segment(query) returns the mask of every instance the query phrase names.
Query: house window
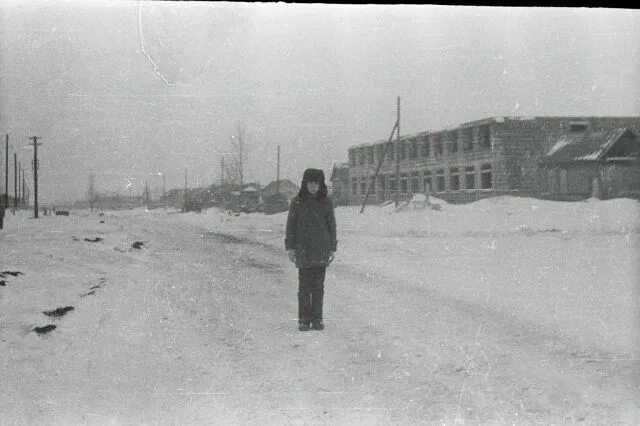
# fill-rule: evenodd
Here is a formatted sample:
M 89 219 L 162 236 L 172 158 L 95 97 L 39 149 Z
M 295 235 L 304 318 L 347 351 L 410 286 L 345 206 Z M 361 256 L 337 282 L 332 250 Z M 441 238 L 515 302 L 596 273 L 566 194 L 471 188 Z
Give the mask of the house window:
M 413 159 L 413 158 L 417 158 L 418 154 L 418 145 L 417 140 L 414 139 L 410 141 L 410 145 L 409 146 L 410 148 L 409 157 Z
M 358 187 L 357 182 L 353 182 L 352 185 L 352 193 L 353 195 L 357 195 L 358 193 Z
M 436 170 L 436 190 L 437 192 L 441 192 L 445 190 L 445 184 L 444 169 L 440 169 Z
M 362 195 L 366 194 L 367 190 L 366 183 L 366 179 L 364 176 L 362 179 L 361 177 L 360 185 L 361 193 Z
M 490 164 L 485 164 L 481 166 L 481 188 L 484 189 L 492 189 L 492 165 Z
M 465 128 L 467 129 L 463 129 L 462 133 L 463 137 L 463 147 L 464 151 L 469 151 L 473 149 L 473 128 Z
M 450 153 L 457 153 L 458 151 L 458 146 L 457 133 L 456 131 L 452 131 L 450 132 L 449 133 L 449 139 Z
M 459 169 L 456 167 L 454 167 L 450 169 L 450 177 L 449 175 L 450 180 L 449 181 L 450 185 L 449 189 L 453 191 L 456 191 L 460 189 L 460 182 Z
M 386 189 L 386 176 L 384 175 L 378 175 L 378 187 L 379 191 L 384 192 Z
M 467 189 L 471 189 L 475 188 L 475 169 L 473 166 L 469 166 L 465 168 L 465 188 Z
M 488 124 L 484 124 L 486 125 L 481 125 L 479 128 L 479 132 L 480 144 L 482 148 L 491 148 L 491 139 L 490 128 Z
M 401 174 L 401 188 L 400 188 L 402 192 L 407 192 L 408 190 L 408 179 L 407 174 Z
M 412 172 L 411 175 L 411 190 L 415 192 L 417 192 L 420 190 L 419 185 L 419 173 L 417 172 Z
M 423 182 L 423 188 L 424 192 L 431 192 L 433 187 L 432 184 L 432 176 L 431 171 L 427 170 L 424 171 Z
M 422 145 L 422 157 L 429 157 L 430 155 L 430 146 L 428 136 L 425 136 Z

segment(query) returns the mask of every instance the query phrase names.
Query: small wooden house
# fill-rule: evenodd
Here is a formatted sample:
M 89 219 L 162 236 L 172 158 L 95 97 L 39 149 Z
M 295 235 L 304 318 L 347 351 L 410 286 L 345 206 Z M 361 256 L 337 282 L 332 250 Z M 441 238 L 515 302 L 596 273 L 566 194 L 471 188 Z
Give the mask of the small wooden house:
M 640 139 L 631 129 L 622 127 L 608 130 L 579 132 L 564 135 L 556 142 L 540 161 L 547 174 L 547 191 L 554 198 L 610 198 L 627 196 L 640 197 Z

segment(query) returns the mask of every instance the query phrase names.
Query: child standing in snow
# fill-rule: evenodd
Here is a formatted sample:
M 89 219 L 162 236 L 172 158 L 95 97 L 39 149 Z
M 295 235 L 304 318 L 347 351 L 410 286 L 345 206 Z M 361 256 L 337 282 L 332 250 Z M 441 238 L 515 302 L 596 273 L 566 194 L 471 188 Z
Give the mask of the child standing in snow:
M 290 204 L 286 228 L 285 246 L 290 260 L 295 263 L 298 270 L 299 285 L 298 290 L 298 327 L 300 331 L 307 331 L 311 328 L 318 330 L 324 329 L 322 310 L 323 306 L 324 284 L 326 268 L 334 259 L 337 247 L 336 230 L 336 223 L 332 201 L 327 196 L 327 188 L 325 184 L 323 171 L 318 169 L 305 169 L 300 191 L 297 196 L 292 199 Z

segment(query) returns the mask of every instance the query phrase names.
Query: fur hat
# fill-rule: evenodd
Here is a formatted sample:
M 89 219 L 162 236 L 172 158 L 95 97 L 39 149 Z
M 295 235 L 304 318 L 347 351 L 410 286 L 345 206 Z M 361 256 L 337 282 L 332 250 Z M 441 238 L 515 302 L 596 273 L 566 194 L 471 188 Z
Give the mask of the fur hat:
M 325 178 L 323 170 L 310 168 L 304 171 L 303 178 L 303 182 L 313 182 L 324 183 Z
M 325 177 L 324 172 L 320 169 L 316 169 L 310 168 L 305 170 L 303 174 L 303 178 L 300 190 L 298 196 L 302 199 L 310 197 L 311 195 L 308 191 L 307 186 L 307 182 L 315 182 L 319 183 L 320 187 L 316 197 L 322 199 L 327 197 L 327 187 L 325 183 Z

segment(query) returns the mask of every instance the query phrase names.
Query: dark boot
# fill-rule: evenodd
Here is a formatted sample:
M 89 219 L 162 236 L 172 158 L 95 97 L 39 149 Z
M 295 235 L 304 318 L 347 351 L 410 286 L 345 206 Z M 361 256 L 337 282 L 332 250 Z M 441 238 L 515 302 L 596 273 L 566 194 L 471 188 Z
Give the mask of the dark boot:
M 310 325 L 308 322 L 304 321 L 298 321 L 298 327 L 299 331 L 309 331 L 310 329 Z
M 322 320 L 317 320 L 312 323 L 312 328 L 315 330 L 323 330 L 324 328 L 324 324 Z

